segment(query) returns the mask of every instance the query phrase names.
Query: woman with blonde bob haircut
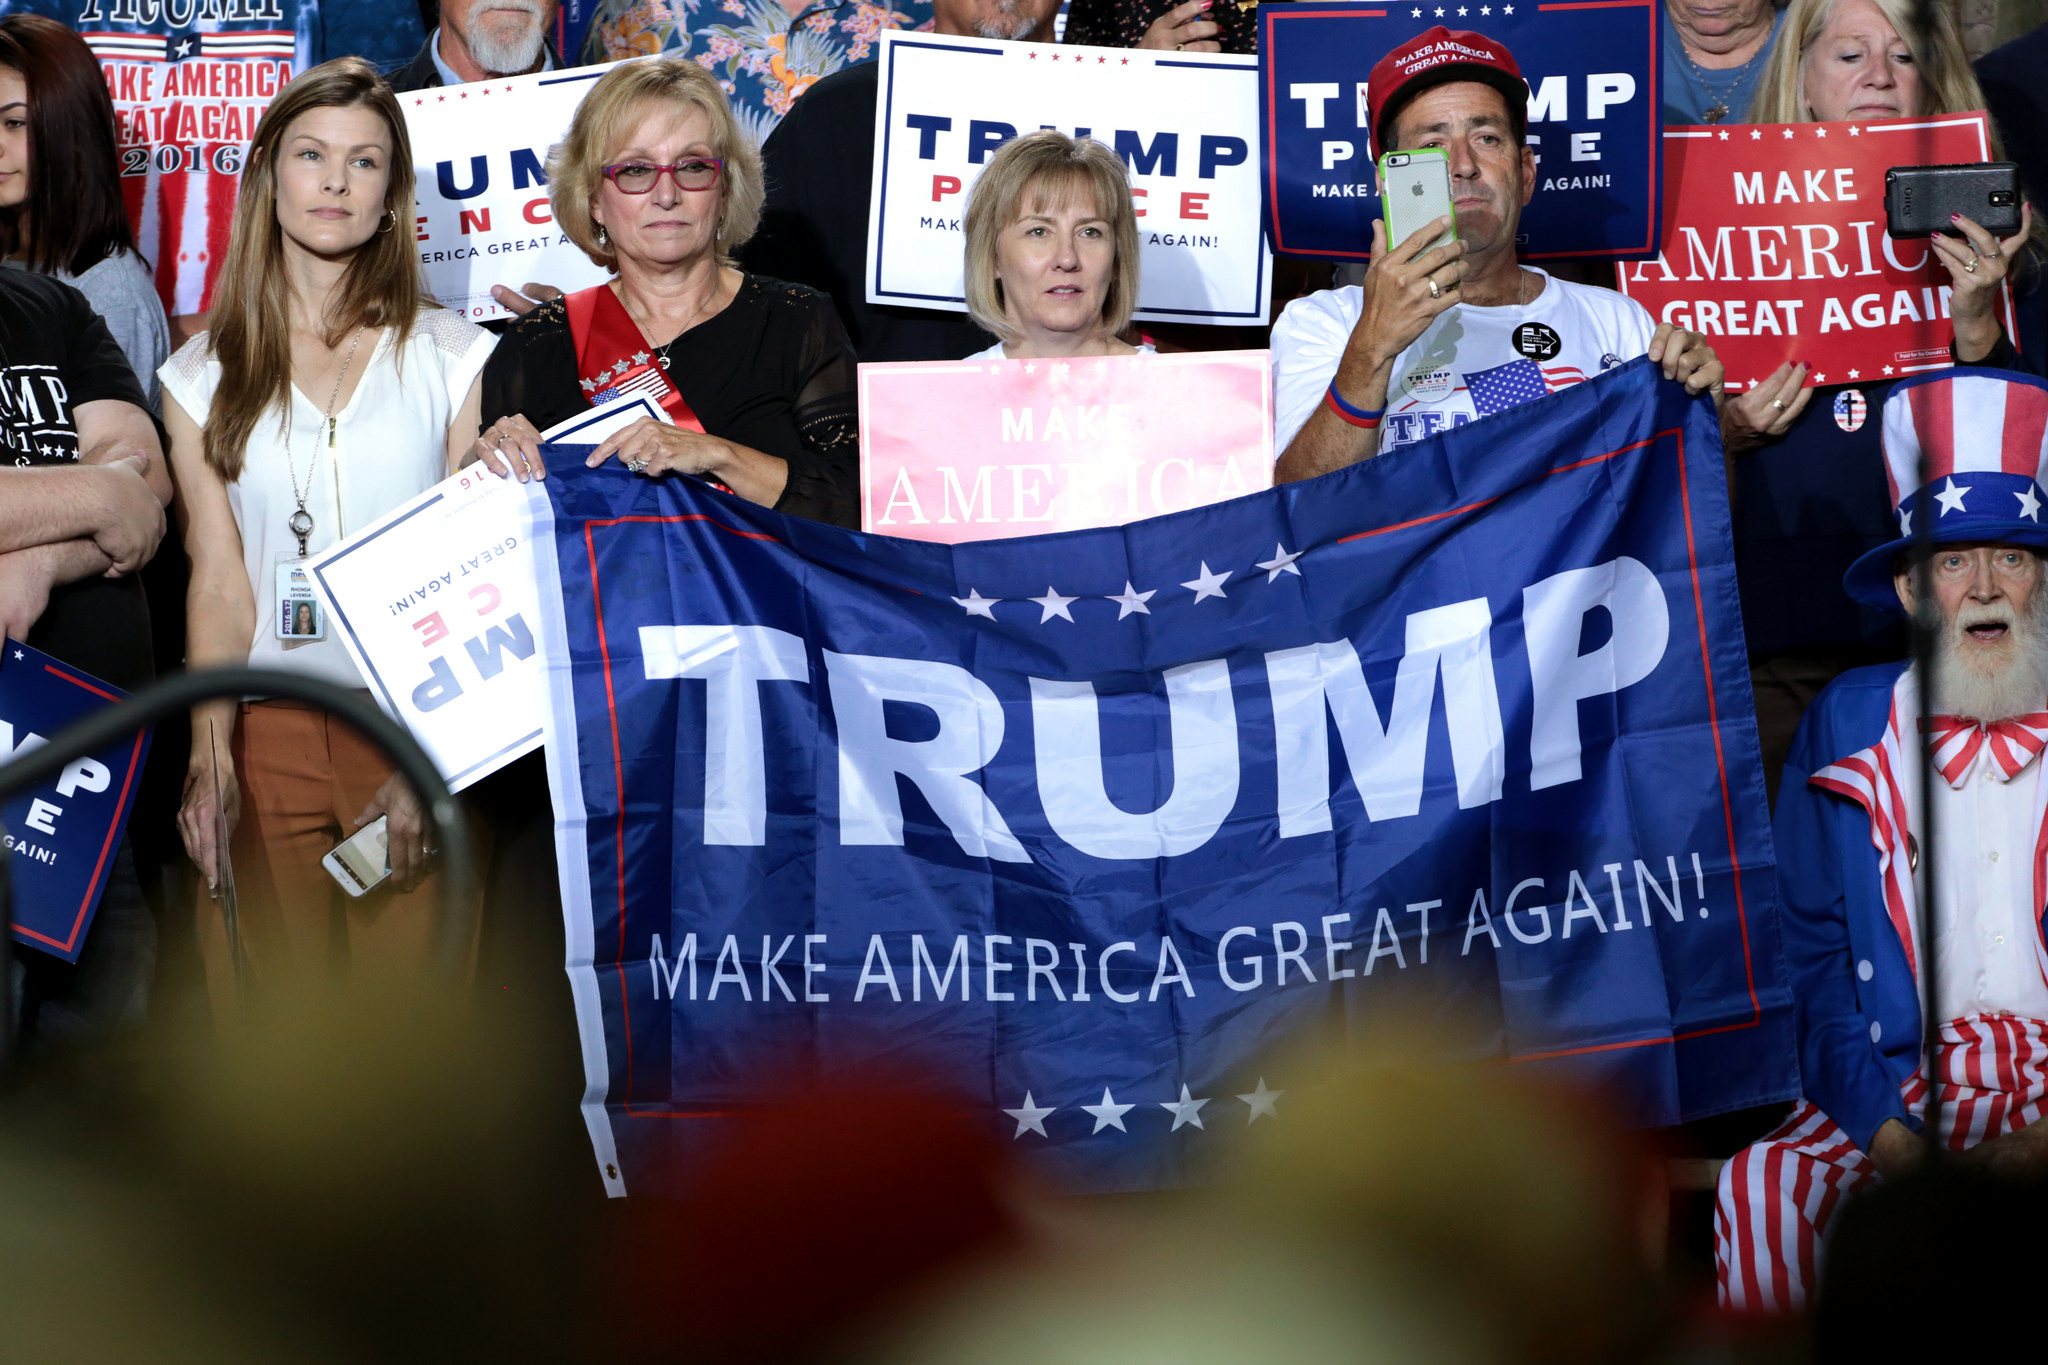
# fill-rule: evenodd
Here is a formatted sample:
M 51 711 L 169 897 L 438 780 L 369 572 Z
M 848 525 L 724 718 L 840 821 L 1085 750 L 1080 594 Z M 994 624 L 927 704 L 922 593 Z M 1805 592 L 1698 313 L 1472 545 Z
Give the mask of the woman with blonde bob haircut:
M 475 437 L 482 365 L 495 344 L 488 333 L 421 297 L 413 238 L 414 164 L 404 119 L 389 86 L 368 62 L 349 57 L 317 66 L 286 85 L 258 124 L 246 163 L 209 331 L 190 340 L 160 370 L 181 529 L 191 562 L 186 655 L 192 668 L 247 664 L 309 674 L 351 689 L 366 687 L 343 647 L 308 609 L 304 561 L 441 480 Z M 216 999 L 234 1004 L 244 973 L 270 994 L 283 982 L 319 978 L 340 938 L 357 972 L 413 972 L 427 961 L 431 903 L 429 831 L 419 803 L 385 757 L 322 712 L 282 699 L 197 706 L 180 826 L 188 853 L 217 886 L 229 837 L 241 903 L 234 927 L 216 915 L 201 928 Z M 391 879 L 360 899 L 345 899 L 319 861 L 338 841 L 384 815 Z
M 1045 129 L 1013 140 L 1000 147 L 975 183 L 966 216 L 965 296 L 970 316 L 1002 341 L 972 358 L 1038 358 L 1124 355 L 1136 352 L 1119 337 L 1136 311 L 1140 277 L 1138 234 L 1128 179 L 1121 159 L 1102 143 Z
M 636 475 L 697 474 L 751 501 L 791 514 L 848 526 L 858 525 L 854 354 L 830 300 L 810 289 L 741 272 L 731 258 L 758 225 L 764 194 L 759 151 L 731 114 L 717 80 L 692 60 L 665 58 L 618 64 L 597 81 L 548 159 L 551 206 L 562 230 L 615 279 L 545 303 L 516 322 L 484 370 L 483 432 L 468 455 L 504 476 L 543 477 L 539 432 L 624 392 L 656 398 L 670 420 L 640 419 L 599 444 L 586 463 L 596 467 L 613 458 Z

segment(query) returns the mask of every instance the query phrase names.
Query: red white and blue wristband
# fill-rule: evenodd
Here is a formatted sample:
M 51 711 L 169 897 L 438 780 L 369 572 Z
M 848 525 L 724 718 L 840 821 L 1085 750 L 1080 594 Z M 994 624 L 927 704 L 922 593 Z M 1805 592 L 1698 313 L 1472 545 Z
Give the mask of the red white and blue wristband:
M 1348 424 L 1362 429 L 1373 430 L 1379 428 L 1386 409 L 1365 410 L 1352 406 L 1338 393 L 1334 378 L 1325 393 L 1325 405 L 1337 416 Z

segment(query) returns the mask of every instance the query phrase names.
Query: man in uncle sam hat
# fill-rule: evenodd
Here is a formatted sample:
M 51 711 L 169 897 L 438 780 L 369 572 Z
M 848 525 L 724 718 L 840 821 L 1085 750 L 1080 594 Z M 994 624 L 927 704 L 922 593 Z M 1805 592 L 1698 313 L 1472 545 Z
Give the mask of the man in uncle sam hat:
M 2042 915 L 2048 888 L 2048 793 L 2039 756 L 2048 735 L 2048 522 L 2048 383 L 2009 372 L 1961 368 L 1896 384 L 1883 409 L 1882 441 L 1901 535 L 1856 561 L 1844 579 L 1852 597 L 1882 609 L 1916 610 L 1913 532 L 1926 528 L 1933 546 L 1927 577 L 1936 625 L 1934 692 L 1924 749 L 1933 758 L 1935 994 L 1939 1016 L 1939 1128 L 1948 1146 L 1993 1169 L 2048 1170 L 2048 1124 L 2039 1123 L 2048 1087 L 2048 953 Z M 1828 686 L 1802 719 L 1785 772 L 1775 823 L 1786 954 L 1796 993 L 1804 1098 L 1780 1128 L 1730 1161 L 1720 1176 L 1715 1241 L 1721 1298 L 1727 1307 L 1768 1310 L 1799 1307 L 1816 1284 L 1818 1246 L 1842 1198 L 1915 1162 L 1927 1090 L 1921 1071 L 1919 898 L 1922 894 L 1920 746 L 1907 738 L 1919 720 L 1921 677 L 1903 662 L 1852 670 Z
M 1575 284 L 1517 262 L 1518 219 L 1538 185 L 1535 153 L 1526 143 L 1528 87 L 1510 50 L 1490 37 L 1436 26 L 1392 50 L 1372 69 L 1367 84 L 1368 119 L 1374 151 L 1441 149 L 1448 160 L 1457 239 L 1432 247 L 1445 225 L 1440 219 L 1399 242 L 1388 242 L 1383 222 L 1373 222 L 1372 261 L 1362 284 L 1315 293 L 1290 303 L 1273 329 L 1277 482 L 1310 478 L 1545 396 L 1645 354 L 1692 393 L 1713 392 L 1721 404 L 1724 442 L 1732 452 L 1747 448 L 1788 426 L 1788 406 L 1759 391 L 1722 400 L 1722 365 L 1702 336 L 1654 322 L 1640 304 L 1611 290 Z

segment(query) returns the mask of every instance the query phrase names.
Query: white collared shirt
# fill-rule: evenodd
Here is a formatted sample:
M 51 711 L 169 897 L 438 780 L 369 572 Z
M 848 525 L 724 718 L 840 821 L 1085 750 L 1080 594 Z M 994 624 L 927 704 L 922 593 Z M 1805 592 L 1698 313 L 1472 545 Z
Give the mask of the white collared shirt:
M 2042 765 L 2038 756 L 2008 782 L 1986 743 L 1959 790 L 1935 773 L 1932 785 L 1938 854 L 1934 871 L 1939 883 L 1936 904 L 1938 1008 L 1944 1018 L 2003 1013 L 2048 1020 L 2048 988 L 2036 955 L 2038 905 L 2034 905 L 2033 856 L 2039 831 L 2036 800 Z

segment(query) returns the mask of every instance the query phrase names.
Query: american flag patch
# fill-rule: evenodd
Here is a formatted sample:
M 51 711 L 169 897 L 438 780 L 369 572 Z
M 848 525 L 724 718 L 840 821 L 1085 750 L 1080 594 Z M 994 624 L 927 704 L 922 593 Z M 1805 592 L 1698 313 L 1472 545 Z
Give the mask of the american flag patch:
M 1466 384 L 1475 409 L 1480 416 L 1489 416 L 1525 402 L 1546 397 L 1551 392 L 1544 370 L 1534 360 L 1522 359 L 1491 369 L 1465 375 Z
M 669 385 L 664 373 L 652 366 L 642 366 L 623 381 L 614 386 L 614 396 L 631 396 L 645 394 L 659 402 L 669 393 Z
M 668 397 L 670 389 L 664 373 L 650 365 L 640 365 L 629 370 L 626 377 L 599 390 L 590 392 L 588 400 L 593 406 L 599 406 L 618 398 L 645 394 L 659 404 Z

